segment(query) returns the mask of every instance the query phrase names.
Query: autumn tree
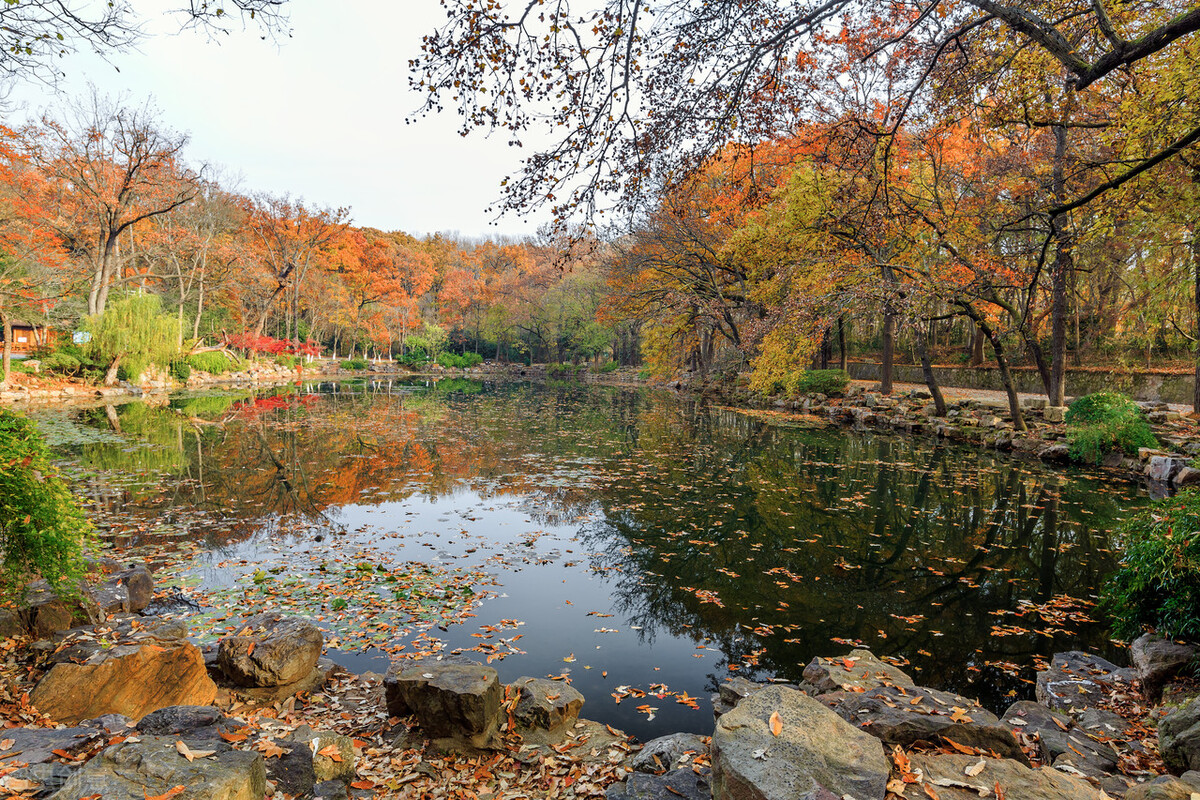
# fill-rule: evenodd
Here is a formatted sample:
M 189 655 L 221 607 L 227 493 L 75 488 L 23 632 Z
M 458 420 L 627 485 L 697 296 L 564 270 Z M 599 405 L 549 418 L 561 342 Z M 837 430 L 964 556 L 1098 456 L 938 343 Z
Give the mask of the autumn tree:
M 163 128 L 151 106 L 125 107 L 93 90 L 88 100 L 72 107 L 64 118 L 45 117 L 40 126 L 28 126 L 24 132 L 30 162 L 46 176 L 41 204 L 48 214 L 47 220 L 77 259 L 86 263 L 89 273 L 88 314 L 103 314 L 111 287 L 123 280 L 120 251 L 120 238 L 138 224 L 178 209 L 196 195 L 198 177 L 180 162 L 187 137 Z

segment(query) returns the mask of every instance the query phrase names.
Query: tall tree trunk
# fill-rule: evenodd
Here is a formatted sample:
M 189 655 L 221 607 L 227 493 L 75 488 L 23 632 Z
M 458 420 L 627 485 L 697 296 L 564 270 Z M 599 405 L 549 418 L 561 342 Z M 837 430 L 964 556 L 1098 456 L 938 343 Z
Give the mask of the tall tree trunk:
M 199 274 L 198 293 L 198 305 L 193 327 L 193 339 L 199 339 L 199 333 L 204 303 L 204 279 L 205 269 L 202 267 Z
M 841 314 L 838 318 L 838 334 L 839 356 L 839 366 L 842 371 L 846 371 L 848 365 L 847 361 L 846 332 L 845 328 L 846 324 L 845 314 Z
M 1193 402 L 1193 412 L 1200 415 L 1200 224 L 1197 224 L 1191 234 L 1191 254 L 1194 276 L 1194 300 L 1196 317 L 1195 364 L 1195 372 Z M 1200 185 L 1200 170 L 1197 171 L 1194 180 Z
M 0 322 L 3 332 L 3 352 L 0 361 L 0 386 L 6 386 L 8 382 L 11 371 L 12 343 L 13 333 L 11 319 L 3 307 L 3 297 L 0 295 Z
M 924 329 L 920 325 L 916 325 L 917 343 L 922 366 L 923 377 L 933 399 L 935 405 L 936 417 L 946 417 L 947 409 L 945 401 L 933 371 L 928 345 Z
M 881 364 L 881 392 L 885 395 L 893 394 L 894 370 L 895 320 L 896 315 L 889 300 L 884 306 L 883 315 L 882 351 Z
M 1050 384 L 1046 388 L 1050 406 L 1063 406 L 1065 401 L 1066 346 L 1068 307 L 1067 287 L 1073 267 L 1073 244 L 1066 219 L 1056 218 L 1051 221 L 1051 234 L 1054 240 L 1055 249 L 1053 265 L 1051 271 L 1051 300 Z M 1052 181 L 1055 200 L 1059 203 L 1066 202 L 1066 187 L 1067 127 L 1057 124 L 1054 128 L 1055 146 Z
M 984 334 L 992 345 L 994 355 L 1008 401 L 1015 431 L 1027 431 L 1018 396 L 1013 383 L 1011 373 L 1001 337 L 987 322 L 983 315 L 968 302 L 960 300 L 956 303 Z
M 984 361 L 984 347 L 986 338 L 981 330 L 976 325 L 972 337 L 970 359 L 970 366 L 975 367 L 979 367 L 983 365 Z

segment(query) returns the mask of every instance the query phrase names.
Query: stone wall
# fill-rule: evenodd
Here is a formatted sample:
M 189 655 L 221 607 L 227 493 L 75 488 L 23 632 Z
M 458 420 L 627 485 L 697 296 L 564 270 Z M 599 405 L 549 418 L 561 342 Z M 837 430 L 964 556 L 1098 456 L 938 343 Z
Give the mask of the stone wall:
M 1191 404 L 1194 381 L 1193 376 L 1150 372 L 1110 372 L 1075 371 L 1068 369 L 1066 379 L 1066 392 L 1068 396 L 1080 396 L 1103 390 L 1117 390 L 1138 400 L 1185 404 Z M 993 367 L 943 367 L 934 367 L 935 376 L 942 386 L 974 389 L 1003 390 L 998 370 Z M 1036 368 L 1013 368 L 1013 375 L 1018 391 L 1039 394 L 1045 391 Z M 871 362 L 850 362 L 847 367 L 851 377 L 857 380 L 879 380 L 880 364 Z M 924 384 L 920 365 L 896 365 L 894 372 L 897 382 Z

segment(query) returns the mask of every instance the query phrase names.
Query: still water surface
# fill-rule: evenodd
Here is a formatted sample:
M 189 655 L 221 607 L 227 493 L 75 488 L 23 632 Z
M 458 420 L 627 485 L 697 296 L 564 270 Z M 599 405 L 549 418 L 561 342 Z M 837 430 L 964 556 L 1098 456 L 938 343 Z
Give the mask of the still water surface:
M 182 546 L 183 566 L 174 570 L 202 635 L 234 627 L 233 611 L 272 602 L 322 619 L 337 658 L 356 670 L 385 671 L 391 648 L 473 650 L 509 681 L 523 675 L 566 675 L 588 700 L 584 714 L 645 738 L 672 731 L 712 732 L 710 693 L 730 674 L 797 681 L 812 656 L 843 654 L 856 642 L 903 665 L 919 682 L 980 698 L 994 710 L 1031 693 L 1032 670 L 1040 658 L 1070 647 L 1109 651 L 1102 627 L 1086 621 L 1087 605 L 1114 564 L 1108 533 L 1122 515 L 1146 502 L 1138 488 L 923 439 L 770 424 L 742 413 L 639 390 L 444 381 L 432 386 L 419 382 L 316 384 L 255 394 L 181 394 L 159 408 L 140 403 L 39 416 L 109 538 L 131 554 Z M 422 598 L 435 604 L 418 629 L 397 630 L 389 608 L 416 608 Z M 438 601 L 471 603 L 474 618 L 439 613 Z

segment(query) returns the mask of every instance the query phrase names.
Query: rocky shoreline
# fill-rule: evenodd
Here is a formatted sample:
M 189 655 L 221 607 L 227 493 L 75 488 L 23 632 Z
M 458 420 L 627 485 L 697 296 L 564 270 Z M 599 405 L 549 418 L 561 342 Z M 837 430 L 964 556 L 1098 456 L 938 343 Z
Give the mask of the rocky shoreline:
M 522 797 L 605 797 L 609 800 L 845 800 L 964 800 L 985 797 L 1031 800 L 1191 800 L 1200 789 L 1200 721 L 1200 700 L 1190 677 L 1198 649 L 1146 635 L 1132 644 L 1130 668 L 1081 652 L 1058 653 L 1037 678 L 1036 701 L 1017 701 L 1004 710 L 984 708 L 971 698 L 917 685 L 904 671 L 863 649 L 810 661 L 798 686 L 727 678 L 712 699 L 715 721 L 711 737 L 680 733 L 640 745 L 607 725 L 580 717 L 586 698 L 562 679 L 527 677 L 502 685 L 494 668 L 452 655 L 395 661 L 387 675 L 350 675 L 322 657 L 322 632 L 308 620 L 267 612 L 245 619 L 238 631 L 203 649 L 188 640 L 184 623 L 158 613 L 153 576 L 143 565 L 102 562 L 103 579 L 77 600 L 65 602 L 36 587 L 25 607 L 0 610 L 7 683 L 0 691 L 7 727 L 0 736 L 0 789 L 26 798 L 136 800 L 152 797 L 234 799 L 458 796 L 512 800 Z

